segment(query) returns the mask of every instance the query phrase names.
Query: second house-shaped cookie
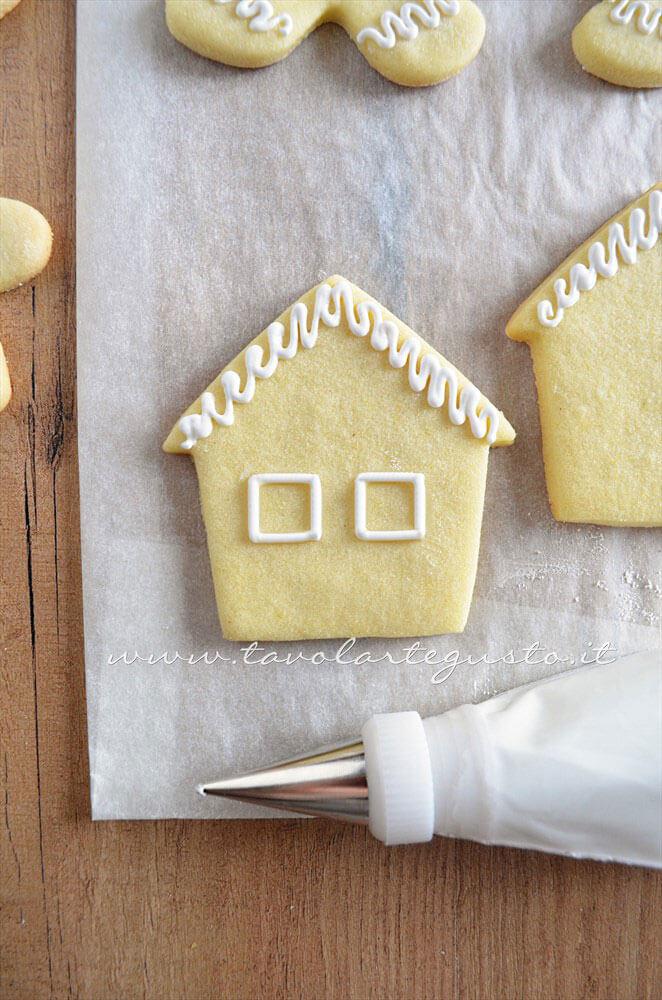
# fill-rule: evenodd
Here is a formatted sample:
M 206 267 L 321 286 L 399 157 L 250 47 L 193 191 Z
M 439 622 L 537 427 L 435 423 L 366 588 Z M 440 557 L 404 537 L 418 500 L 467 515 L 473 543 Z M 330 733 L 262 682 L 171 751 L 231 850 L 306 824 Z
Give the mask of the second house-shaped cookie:
M 620 211 L 561 264 L 517 310 L 505 330 L 511 339 L 528 342 L 532 352 L 541 418 L 545 472 L 552 513 L 560 521 L 639 527 L 662 525 L 660 412 L 662 404 L 662 314 L 659 302 L 662 285 L 662 185 L 658 185 Z
M 511 444 L 515 433 L 505 418 L 462 374 L 380 304 L 343 278 L 333 277 L 308 292 L 264 331 L 228 366 L 176 424 L 164 445 L 165 451 L 191 455 L 197 471 L 219 613 L 226 639 L 286 640 L 329 637 L 426 635 L 462 631 L 467 620 L 477 565 L 489 446 Z

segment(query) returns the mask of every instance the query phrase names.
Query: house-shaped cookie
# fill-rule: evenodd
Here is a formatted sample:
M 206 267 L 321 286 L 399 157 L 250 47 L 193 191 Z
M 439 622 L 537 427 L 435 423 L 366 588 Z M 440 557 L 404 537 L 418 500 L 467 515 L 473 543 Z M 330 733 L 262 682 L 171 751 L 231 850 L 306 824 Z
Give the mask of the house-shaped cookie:
M 532 352 L 539 401 L 546 477 L 552 513 L 560 521 L 622 526 L 652 526 L 662 524 L 662 493 L 660 479 L 662 456 L 660 430 L 662 374 L 662 245 L 658 239 L 662 224 L 662 185 L 657 185 L 613 217 L 566 260 L 517 310 L 505 330 L 511 339 L 528 342 Z
M 515 433 L 505 418 L 468 380 L 417 335 L 365 293 L 340 277 L 332 277 L 307 293 L 238 355 L 179 420 L 163 445 L 167 452 L 191 455 L 197 470 L 220 619 L 226 639 L 275 641 L 326 637 L 427 635 L 461 631 L 467 620 L 477 563 L 489 446 L 511 444 Z

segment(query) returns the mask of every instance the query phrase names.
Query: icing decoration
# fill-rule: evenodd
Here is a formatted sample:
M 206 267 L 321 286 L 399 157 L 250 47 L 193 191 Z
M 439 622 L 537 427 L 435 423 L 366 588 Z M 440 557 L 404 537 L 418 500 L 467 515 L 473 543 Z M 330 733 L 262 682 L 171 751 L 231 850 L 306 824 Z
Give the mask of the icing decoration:
M 423 473 L 409 473 L 369 472 L 359 474 L 355 481 L 355 534 L 359 539 L 369 541 L 399 541 L 420 540 L 425 537 L 426 522 L 425 489 L 425 478 Z M 367 525 L 367 494 L 366 485 L 371 482 L 391 483 L 405 482 L 414 484 L 414 528 L 399 530 L 368 530 Z
M 413 40 L 419 35 L 419 28 L 414 19 L 415 16 L 425 28 L 437 29 L 442 22 L 441 16 L 450 17 L 459 13 L 459 0 L 423 0 L 415 3 L 410 0 L 402 5 L 399 14 L 392 10 L 383 12 L 380 19 L 381 30 L 374 27 L 366 27 L 358 33 L 356 41 L 360 45 L 367 39 L 374 41 L 380 48 L 389 49 L 394 47 L 398 39 Z
M 388 353 L 388 361 L 392 368 L 408 367 L 408 379 L 411 389 L 418 394 L 427 389 L 427 403 L 434 408 L 446 407 L 450 421 L 455 425 L 463 425 L 468 419 L 473 436 L 493 444 L 497 437 L 500 415 L 498 409 L 482 397 L 476 386 L 465 384 L 460 390 L 458 372 L 443 365 L 435 355 L 422 352 L 421 340 L 413 334 L 401 343 L 399 329 L 395 322 L 383 319 L 380 305 L 370 299 L 354 304 L 353 289 L 349 282 L 342 280 L 332 287 L 327 282 L 317 287 L 312 316 L 308 326 L 308 309 L 304 303 L 298 301 L 290 310 L 289 337 L 285 342 L 285 328 L 281 322 L 273 322 L 266 330 L 270 354 L 265 362 L 263 348 L 257 344 L 250 345 L 243 354 L 247 378 L 242 390 L 239 373 L 227 371 L 220 376 L 220 385 L 225 401 L 223 412 L 217 412 L 215 393 L 206 390 L 201 397 L 201 412 L 186 415 L 179 420 L 178 426 L 185 439 L 180 446 L 186 450 L 192 449 L 198 440 L 208 437 L 212 432 L 214 423 L 229 427 L 234 421 L 234 403 L 251 403 L 255 393 L 257 380 L 272 377 L 281 359 L 292 359 L 301 347 L 311 350 L 317 342 L 320 323 L 332 328 L 340 326 L 343 312 L 350 331 L 354 336 L 365 338 L 370 334 L 369 343 L 374 350 Z
M 576 263 L 570 268 L 569 287 L 564 278 L 557 279 L 553 285 L 556 307 L 548 298 L 539 302 L 537 308 L 537 318 L 544 327 L 557 327 L 563 319 L 564 311 L 577 303 L 581 294 L 594 289 L 598 276 L 611 279 L 619 270 L 619 252 L 624 264 L 636 264 L 638 250 L 650 250 L 656 245 L 662 226 L 662 191 L 656 190 L 650 193 L 647 213 L 641 206 L 633 210 L 629 218 L 629 239 L 625 233 L 624 227 L 618 222 L 612 223 L 608 230 L 605 242 L 598 240 L 588 248 L 588 267 L 582 263 Z M 649 224 L 647 234 L 645 230 L 647 217 Z
M 321 482 L 318 475 L 299 473 L 264 473 L 250 476 L 248 482 L 248 530 L 251 543 L 287 543 L 313 541 L 319 541 L 322 536 L 322 501 Z M 288 484 L 304 483 L 310 485 L 310 530 L 303 532 L 263 533 L 260 528 L 260 485 L 273 483 Z
M 292 18 L 289 13 L 274 14 L 273 4 L 268 0 L 237 0 L 235 10 L 235 14 L 240 18 L 248 20 L 248 29 L 258 32 L 265 32 L 276 29 L 281 35 L 286 36 L 291 33 L 293 26 Z M 214 0 L 218 4 L 227 4 L 236 0 Z
M 645 0 L 611 0 L 614 5 L 609 15 L 611 21 L 620 25 L 628 25 L 633 19 L 638 32 L 650 36 L 660 24 L 660 37 L 662 37 L 662 26 L 660 22 L 662 15 L 662 8 L 654 8 Z

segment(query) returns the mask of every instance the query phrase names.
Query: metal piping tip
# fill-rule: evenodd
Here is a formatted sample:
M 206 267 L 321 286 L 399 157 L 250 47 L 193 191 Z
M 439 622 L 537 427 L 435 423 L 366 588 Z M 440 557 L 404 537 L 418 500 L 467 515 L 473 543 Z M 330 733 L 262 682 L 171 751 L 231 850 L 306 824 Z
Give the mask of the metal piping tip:
M 368 824 L 368 789 L 366 777 L 364 747 L 360 738 L 335 745 L 325 747 L 234 777 L 197 785 L 198 792 L 205 796 L 220 796 L 258 805 L 315 816 L 329 817 L 355 823 Z

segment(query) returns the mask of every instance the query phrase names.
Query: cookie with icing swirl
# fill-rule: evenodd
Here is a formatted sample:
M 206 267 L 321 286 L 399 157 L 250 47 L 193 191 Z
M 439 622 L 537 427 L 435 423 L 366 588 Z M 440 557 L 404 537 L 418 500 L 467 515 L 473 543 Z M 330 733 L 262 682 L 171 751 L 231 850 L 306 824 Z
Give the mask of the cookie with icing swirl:
M 586 71 L 610 83 L 631 88 L 654 88 L 662 86 L 662 0 L 604 0 L 591 9 L 577 25 L 572 36 L 573 50 L 578 60 Z

